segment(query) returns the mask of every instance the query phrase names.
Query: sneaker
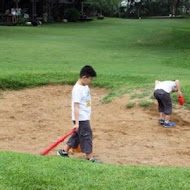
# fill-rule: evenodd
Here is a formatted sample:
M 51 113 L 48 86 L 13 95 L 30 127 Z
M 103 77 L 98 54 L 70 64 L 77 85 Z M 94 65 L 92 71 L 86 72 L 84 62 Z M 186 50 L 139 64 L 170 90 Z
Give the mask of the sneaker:
M 161 124 L 164 124 L 165 120 L 164 119 L 160 119 L 157 121 Z
M 94 163 L 102 163 L 102 162 L 96 159 L 92 158 L 90 159 L 86 159 Z
M 66 157 L 69 157 L 68 153 L 61 149 L 57 152 L 58 157 L 59 156 Z
M 173 122 L 167 122 L 169 123 L 165 123 L 162 125 L 166 128 L 175 127 L 177 125 Z

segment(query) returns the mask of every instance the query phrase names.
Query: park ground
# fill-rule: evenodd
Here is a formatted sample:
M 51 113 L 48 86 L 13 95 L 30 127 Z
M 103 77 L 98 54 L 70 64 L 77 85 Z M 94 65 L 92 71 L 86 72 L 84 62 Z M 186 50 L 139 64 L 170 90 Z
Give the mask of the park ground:
M 94 156 L 98 159 L 105 163 L 136 165 L 176 166 L 190 167 L 190 145 L 189 141 L 190 131 L 190 111 L 185 109 L 181 106 L 175 106 L 172 118 L 177 124 L 177 128 L 163 128 L 157 121 L 158 117 L 156 100 L 151 106 L 146 108 L 137 105 L 130 109 L 126 109 L 126 105 L 129 101 L 130 97 L 126 94 L 121 97 L 117 97 L 112 101 L 106 104 L 102 104 L 102 100 L 110 91 L 100 88 L 92 88 L 91 92 L 93 100 L 93 105 L 91 124 L 93 129 L 94 139 Z M 0 131 L 1 135 L 0 140 L 0 149 L 2 150 L 32 154 L 37 155 L 62 136 L 72 129 L 70 101 L 72 86 L 63 85 L 51 86 L 47 86 L 17 91 L 3 91 L 0 101 L 0 120 L 1 126 Z M 48 154 L 55 157 L 57 150 L 63 147 L 65 142 L 60 144 Z M 84 158 L 84 154 L 70 152 L 71 157 L 82 159 Z
M 13 27 L 0 27 L 0 154 L 0 181 L 0 189 L 6 190 L 51 189 L 61 190 L 66 189 L 94 189 L 98 190 L 113 189 L 135 189 L 139 190 L 146 189 L 156 190 L 160 189 L 185 190 L 190 190 L 189 178 L 190 154 L 190 87 L 189 83 L 190 57 L 190 24 L 189 19 L 128 19 L 106 18 L 102 20 L 95 20 L 91 22 L 73 23 L 59 23 L 45 24 L 40 27 L 17 26 Z M 83 65 L 90 65 L 94 67 L 98 76 L 93 82 L 91 89 L 93 104 L 91 123 L 94 134 L 94 156 L 106 164 L 96 164 L 86 161 L 83 154 L 70 152 L 71 160 L 56 156 L 56 151 L 63 147 L 65 141 L 49 153 L 49 156 L 40 156 L 41 152 L 50 145 L 72 129 L 70 104 L 72 87 L 78 78 L 78 74 Z M 157 123 L 158 115 L 156 102 L 152 95 L 155 80 L 173 80 L 178 78 L 181 83 L 181 90 L 185 98 L 185 107 L 178 106 L 176 93 L 172 95 L 174 106 L 172 120 L 177 123 L 177 128 L 165 129 Z

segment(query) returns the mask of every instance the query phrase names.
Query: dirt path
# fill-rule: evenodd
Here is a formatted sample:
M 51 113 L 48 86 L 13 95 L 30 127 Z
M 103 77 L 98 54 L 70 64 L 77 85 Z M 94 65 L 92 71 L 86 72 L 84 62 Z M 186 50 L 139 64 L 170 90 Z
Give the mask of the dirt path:
M 126 109 L 125 106 L 128 102 L 128 95 L 118 98 L 108 104 L 102 104 L 101 99 L 108 93 L 105 89 L 93 88 L 91 92 L 93 100 L 93 106 L 91 123 L 94 134 L 94 153 L 95 157 L 106 163 L 112 163 L 134 165 L 153 165 L 176 166 L 190 166 L 190 112 L 179 106 L 175 110 L 172 118 L 177 124 L 177 128 L 165 129 L 157 123 L 157 108 L 156 104 L 150 108 L 146 108 L 135 107 L 131 109 Z M 0 150 L 5 150 L 35 154 L 39 154 L 42 150 L 58 139 L 66 133 L 72 128 L 70 106 L 72 86 L 47 86 L 38 88 L 16 91 L 3 92 L 3 96 L 0 100 Z M 49 155 L 56 155 L 56 151 L 63 146 L 63 143 L 51 151 Z M 71 154 L 72 157 L 84 158 L 84 155 L 80 153 Z

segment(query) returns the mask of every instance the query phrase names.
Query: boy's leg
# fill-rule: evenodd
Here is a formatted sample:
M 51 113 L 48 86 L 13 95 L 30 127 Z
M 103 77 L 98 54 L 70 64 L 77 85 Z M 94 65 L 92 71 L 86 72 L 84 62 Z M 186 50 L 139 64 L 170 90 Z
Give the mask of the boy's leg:
M 93 158 L 92 147 L 92 131 L 90 126 L 90 122 L 88 121 L 80 121 L 79 124 L 79 138 L 81 149 L 83 153 L 86 153 L 86 159 L 92 162 L 98 163 L 102 163 L 101 162 Z
M 71 147 L 70 146 L 66 144 L 63 149 L 60 149 L 57 153 L 57 155 L 64 157 L 69 157 L 68 152 Z
M 86 153 L 86 159 L 92 162 L 97 163 L 102 163 L 102 162 L 94 158 L 92 153 Z
M 164 119 L 165 118 L 165 114 L 163 112 L 159 112 L 159 119 Z
M 81 147 L 82 152 L 86 154 L 86 158 L 89 159 L 93 158 L 92 149 L 92 131 L 90 126 L 90 122 L 88 121 L 80 121 L 79 124 L 79 128 L 78 132 L 79 136 L 79 143 Z
M 165 120 L 165 114 L 163 112 L 159 112 L 159 117 L 158 121 L 160 124 L 164 124 Z
M 93 153 L 86 153 L 86 159 L 90 160 L 91 159 L 93 158 Z
M 77 131 L 76 133 L 75 133 L 68 139 L 67 143 L 64 148 L 65 148 L 65 151 L 68 151 L 71 147 L 76 148 L 78 147 L 79 143 L 79 136 Z
M 166 123 L 170 121 L 171 117 L 170 115 L 165 115 L 165 121 Z
M 164 111 L 164 106 L 162 101 L 164 92 L 163 90 L 156 90 L 154 93 L 154 95 L 158 103 L 159 118 L 158 120 L 161 125 L 162 123 L 163 125 L 165 116 Z
M 165 122 L 169 122 L 171 117 L 172 111 L 172 101 L 170 96 L 171 95 L 167 93 L 163 95 L 162 104 L 163 102 L 164 107 L 165 121 Z
M 63 149 L 65 152 L 68 152 L 71 147 L 72 146 L 70 146 L 67 144 L 66 143 Z
M 175 123 L 170 121 L 172 112 L 172 101 L 170 96 L 171 95 L 167 93 L 164 95 L 164 99 L 163 101 L 164 107 L 165 121 L 163 125 L 163 126 L 167 128 L 170 127 L 175 127 L 176 125 Z
M 78 132 L 75 133 L 71 136 L 67 142 L 67 143 L 64 147 L 64 148 L 59 150 L 57 153 L 57 155 L 59 155 L 65 157 L 69 157 L 68 154 L 68 152 L 71 147 L 76 148 L 78 147 L 79 143 L 79 139 Z

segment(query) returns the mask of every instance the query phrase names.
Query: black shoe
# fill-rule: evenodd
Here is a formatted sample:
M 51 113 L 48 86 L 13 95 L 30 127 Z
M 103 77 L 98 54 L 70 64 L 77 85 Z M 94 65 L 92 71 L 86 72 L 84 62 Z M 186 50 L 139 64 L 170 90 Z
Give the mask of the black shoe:
M 58 157 L 59 156 L 66 157 L 69 157 L 68 153 L 61 149 L 57 152 Z

